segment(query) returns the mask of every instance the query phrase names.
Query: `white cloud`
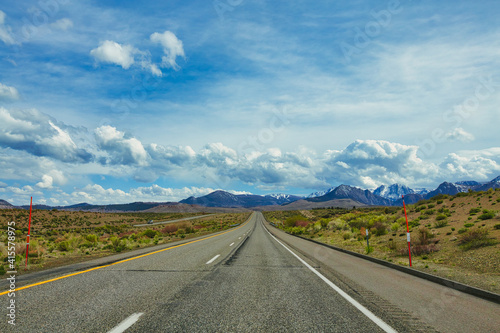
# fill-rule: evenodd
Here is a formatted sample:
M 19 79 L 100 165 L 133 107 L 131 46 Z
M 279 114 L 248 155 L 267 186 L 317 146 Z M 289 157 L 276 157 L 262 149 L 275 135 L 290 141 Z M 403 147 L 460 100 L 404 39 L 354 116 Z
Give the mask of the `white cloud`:
M 105 40 L 107 41 L 102 42 L 100 46 L 90 51 L 90 54 L 97 60 L 103 62 L 116 64 L 121 66 L 122 68 L 127 69 L 134 63 L 134 55 L 139 51 L 130 45 L 122 45 L 110 40 Z
M 124 132 L 119 131 L 115 128 L 108 125 L 99 127 L 95 131 L 95 135 L 98 147 L 99 148 L 106 152 L 105 162 L 112 164 L 120 164 L 131 165 L 146 166 L 148 163 L 149 156 L 142 144 L 138 139 L 131 137 L 126 137 Z
M 16 88 L 14 87 L 8 86 L 1 83 L 0 84 L 0 101 L 5 101 L 18 100 L 19 98 L 19 94 Z
M 449 154 L 441 164 L 442 174 L 446 177 L 451 177 L 462 180 L 467 179 L 482 181 L 490 180 L 491 176 L 500 174 L 500 148 L 491 148 L 487 149 L 474 151 L 461 151 Z
M 6 14 L 2 11 L 0 9 L 0 40 L 2 40 L 5 44 L 10 45 L 15 44 L 15 41 L 11 34 L 11 29 L 10 27 L 5 25 L 5 20 Z
M 170 67 L 176 70 L 180 69 L 176 62 L 176 57 L 185 57 L 184 49 L 183 48 L 183 43 L 175 35 L 175 34 L 169 31 L 165 31 L 164 33 L 160 33 L 156 32 L 151 35 L 150 39 L 152 42 L 161 44 L 163 46 L 163 50 L 165 54 L 162 58 L 162 65 L 165 67 Z
M 417 155 L 418 147 L 405 145 L 379 140 L 357 140 L 342 151 L 328 151 L 325 155 L 325 162 L 326 166 L 323 173 L 324 177 L 333 182 L 340 182 L 352 185 L 371 188 L 376 185 L 385 184 L 401 183 L 408 184 L 425 185 L 432 181 L 438 169 L 434 164 L 422 161 Z
M 464 129 L 460 128 L 455 128 L 455 129 L 449 132 L 445 135 L 447 139 L 451 141 L 470 142 L 474 141 L 475 137 L 471 134 L 465 131 Z
M 47 156 L 62 161 L 71 163 L 80 162 L 87 162 L 92 159 L 92 155 L 84 149 L 78 148 L 70 136 L 69 131 L 79 132 L 78 130 L 57 122 L 55 119 L 34 109 L 30 110 L 10 110 L 0 107 L 0 146 L 8 147 L 12 149 L 25 151 L 36 156 Z
M 73 27 L 73 21 L 67 18 L 62 18 L 64 19 L 60 19 L 50 24 L 51 27 L 60 30 L 65 31 Z

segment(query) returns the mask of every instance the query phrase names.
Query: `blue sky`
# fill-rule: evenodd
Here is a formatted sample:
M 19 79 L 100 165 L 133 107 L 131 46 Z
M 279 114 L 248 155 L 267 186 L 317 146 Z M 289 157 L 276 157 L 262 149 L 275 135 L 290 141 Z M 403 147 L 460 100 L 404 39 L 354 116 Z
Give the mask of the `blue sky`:
M 86 202 L 99 204 L 138 201 L 176 201 L 192 195 L 201 196 L 216 189 L 261 194 L 282 192 L 304 194 L 342 184 L 368 188 L 397 182 L 413 187 L 434 188 L 443 181 L 473 180 L 486 181 L 500 175 L 500 102 L 500 29 L 497 16 L 500 5 L 496 2 L 402 0 L 334 2 L 330 1 L 300 1 L 284 2 L 236 0 L 196 1 L 106 1 L 41 0 L 19 2 L 0 6 L 0 198 L 15 204 L 26 204 L 32 195 L 35 202 L 58 205 Z

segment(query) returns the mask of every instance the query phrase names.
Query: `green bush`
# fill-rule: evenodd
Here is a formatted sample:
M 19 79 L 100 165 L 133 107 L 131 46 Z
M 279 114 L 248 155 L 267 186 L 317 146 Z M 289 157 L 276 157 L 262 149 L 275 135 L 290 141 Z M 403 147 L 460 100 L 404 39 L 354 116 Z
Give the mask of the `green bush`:
M 458 230 L 458 234 L 462 234 L 468 231 L 469 229 L 465 227 L 462 228 Z
M 468 250 L 482 247 L 487 246 L 496 245 L 496 240 L 488 237 L 490 232 L 486 229 L 471 229 L 463 234 L 460 239 L 459 243 L 463 250 Z
M 89 242 L 93 244 L 96 244 L 98 240 L 98 236 L 94 234 L 89 234 L 87 235 L 86 235 L 85 239 Z
M 57 243 L 57 249 L 62 252 L 66 252 L 70 250 L 70 245 L 68 241 L 64 241 Z
M 435 222 L 434 225 L 435 228 L 440 228 L 444 227 L 448 225 L 448 222 L 446 218 L 444 219 L 442 219 Z
M 351 232 L 345 232 L 343 235 L 343 239 L 346 240 L 350 239 L 352 236 Z
M 471 210 L 470 208 L 469 215 L 474 215 L 480 212 L 481 210 L 481 208 L 472 208 Z
M 479 220 L 486 220 L 494 218 L 496 214 L 494 211 L 490 211 L 485 209 L 484 211 L 483 209 L 483 214 L 478 217 Z
M 465 226 L 463 227 L 469 228 L 474 226 L 476 224 L 472 223 L 467 223 L 463 225 Z
M 436 216 L 436 219 L 437 221 L 444 220 L 447 218 L 447 215 L 443 214 L 440 214 Z
M 496 224 L 495 226 L 494 224 L 494 229 L 498 230 L 499 228 L 500 230 L 500 224 Z
M 143 235 L 147 236 L 149 238 L 153 238 L 157 235 L 157 231 L 151 230 L 152 229 L 148 229 L 143 232 Z

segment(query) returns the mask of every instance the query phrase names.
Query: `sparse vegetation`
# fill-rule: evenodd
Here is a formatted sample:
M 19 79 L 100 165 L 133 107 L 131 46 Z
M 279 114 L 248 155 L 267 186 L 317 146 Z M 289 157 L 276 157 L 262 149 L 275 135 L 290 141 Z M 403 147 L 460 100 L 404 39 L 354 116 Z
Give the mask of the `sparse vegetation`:
M 411 235 L 411 245 L 413 268 L 431 270 L 436 274 L 450 279 L 450 274 L 458 281 L 500 293 L 500 215 L 493 205 L 500 201 L 500 190 L 485 192 L 460 193 L 454 196 L 439 196 L 407 206 L 408 218 Z M 287 231 L 350 250 L 393 262 L 408 262 L 401 258 L 408 256 L 408 248 L 406 240 L 406 224 L 403 209 L 395 207 L 358 208 L 349 210 L 332 208 L 311 210 L 308 217 L 296 211 L 277 211 L 264 213 L 267 219 L 274 221 L 277 226 Z M 366 248 L 365 230 L 369 230 L 371 250 Z
M 29 253 L 29 271 L 38 270 L 57 266 L 61 264 L 90 259 L 115 253 L 153 245 L 165 243 L 189 237 L 197 236 L 229 228 L 233 225 L 243 223 L 248 217 L 250 213 L 219 214 L 189 221 L 146 227 L 137 227 L 136 224 L 143 224 L 150 220 L 160 221 L 170 220 L 199 215 L 206 213 L 111 213 L 89 212 L 74 212 L 51 210 L 33 210 L 30 248 Z M 7 222 L 16 221 L 17 256 L 15 264 L 24 266 L 26 246 L 22 240 L 26 240 L 28 216 L 24 210 L 10 209 L 0 210 L 0 259 L 7 259 L 5 244 L 7 240 Z M 0 263 L 0 272 L 4 267 Z M 23 269 L 20 274 L 24 273 Z

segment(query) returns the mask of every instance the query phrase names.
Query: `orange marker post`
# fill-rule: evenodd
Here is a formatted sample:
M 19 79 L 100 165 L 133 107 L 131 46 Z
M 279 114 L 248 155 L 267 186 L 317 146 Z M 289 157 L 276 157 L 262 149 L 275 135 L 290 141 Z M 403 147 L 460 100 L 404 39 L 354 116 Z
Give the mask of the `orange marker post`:
M 32 198 L 31 196 L 30 203 L 30 209 L 29 220 L 28 231 L 27 240 L 26 251 L 26 255 L 25 270 L 27 269 L 28 257 L 29 252 L 30 234 L 31 221 L 32 211 Z
M 409 256 L 409 264 L 410 268 L 412 266 L 411 253 L 411 246 L 410 237 L 409 226 L 408 221 L 406 208 L 404 200 L 404 196 L 402 194 L 402 199 L 403 203 L 405 216 L 406 220 L 407 230 L 407 237 Z

